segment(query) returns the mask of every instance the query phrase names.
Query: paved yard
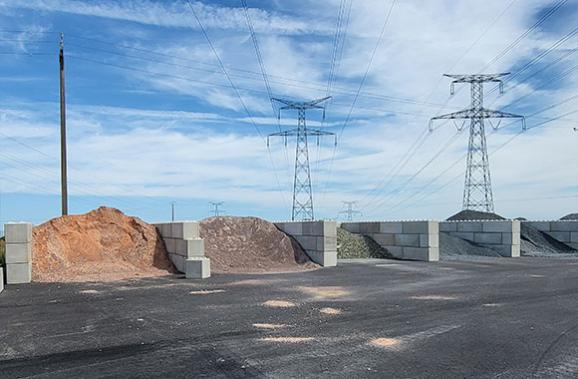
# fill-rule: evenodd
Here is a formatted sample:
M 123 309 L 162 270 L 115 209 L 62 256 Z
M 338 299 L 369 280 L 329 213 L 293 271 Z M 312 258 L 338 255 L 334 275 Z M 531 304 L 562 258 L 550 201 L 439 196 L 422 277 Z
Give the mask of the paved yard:
M 41 284 L 10 286 L 0 296 L 0 378 L 183 377 L 231 378 L 248 377 L 322 377 L 483 378 L 578 377 L 578 260 L 522 258 L 431 263 L 381 260 L 341 263 L 339 267 L 303 273 L 264 275 L 222 275 L 203 281 L 190 282 L 178 277 L 138 280 L 105 284 Z

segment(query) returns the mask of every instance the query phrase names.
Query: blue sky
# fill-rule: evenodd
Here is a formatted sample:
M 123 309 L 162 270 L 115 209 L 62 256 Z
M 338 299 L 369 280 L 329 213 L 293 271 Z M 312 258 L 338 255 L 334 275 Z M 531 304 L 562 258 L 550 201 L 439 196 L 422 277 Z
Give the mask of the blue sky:
M 224 201 L 227 214 L 289 219 L 293 174 L 294 142 L 272 141 L 269 152 L 262 136 L 278 130 L 240 1 L 193 2 L 193 6 L 248 109 L 247 115 L 219 66 L 185 1 L 128 0 L 124 1 L 0 0 L 0 16 L 3 26 L 0 35 L 0 163 L 1 221 L 26 220 L 38 223 L 59 215 L 58 32 L 65 35 L 71 213 L 81 213 L 101 205 L 109 205 L 152 222 L 170 217 L 170 203 L 175 200 L 178 218 L 199 219 L 209 215 L 209 201 Z M 560 2 L 535 0 L 397 1 L 371 64 L 370 60 L 391 1 L 247 1 L 274 96 L 308 100 L 325 96 L 332 58 L 333 44 L 340 5 L 349 15 L 341 53 L 336 61 L 335 80 L 325 122 L 313 112 L 308 124 L 340 134 L 337 150 L 328 138 L 318 146 L 312 141 L 310 152 L 316 213 L 319 218 L 336 218 L 345 201 L 356 201 L 367 219 L 442 219 L 461 209 L 467 136 L 448 124 L 431 133 L 424 133 L 430 117 L 469 106 L 469 88 L 463 88 L 449 98 L 449 81 L 441 77 L 442 73 L 513 72 L 501 97 L 491 86 L 486 87 L 486 106 L 532 116 L 526 121 L 532 129 L 508 142 L 519 130 L 519 125 L 505 122 L 500 132 L 487 131 L 496 211 L 509 217 L 556 218 L 578 210 L 578 134 L 571 129 L 578 125 L 577 73 L 576 34 L 547 50 L 577 26 L 578 2 L 566 1 L 538 27 L 526 34 L 531 26 Z M 281 128 L 295 127 L 295 114 L 283 113 Z M 368 67 L 368 75 L 353 109 L 355 94 Z M 351 118 L 344 128 L 344 121 L 351 110 Z

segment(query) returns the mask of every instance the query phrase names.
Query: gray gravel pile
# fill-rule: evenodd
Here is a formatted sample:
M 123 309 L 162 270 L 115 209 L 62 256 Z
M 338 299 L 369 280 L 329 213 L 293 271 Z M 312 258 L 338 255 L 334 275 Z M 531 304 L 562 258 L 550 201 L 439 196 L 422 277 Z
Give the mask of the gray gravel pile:
M 549 235 L 529 225 L 522 223 L 521 228 L 521 254 L 524 256 L 549 256 L 563 254 L 569 254 L 578 253 L 575 249 L 555 239 Z
M 337 254 L 339 259 L 360 258 L 385 258 L 389 259 L 394 258 L 386 249 L 382 247 L 370 237 L 363 235 L 354 234 L 342 228 L 337 228 Z
M 505 220 L 505 218 L 499 215 L 494 213 L 477 211 L 471 210 L 463 210 L 448 218 L 447 220 L 450 221 L 473 220 Z
M 500 257 L 500 254 L 494 250 L 455 236 L 452 236 L 447 233 L 442 232 L 439 234 L 440 258 L 443 259 L 449 259 L 460 256 L 477 256 L 496 257 Z
M 559 219 L 562 220 L 578 220 L 578 213 L 571 213 Z

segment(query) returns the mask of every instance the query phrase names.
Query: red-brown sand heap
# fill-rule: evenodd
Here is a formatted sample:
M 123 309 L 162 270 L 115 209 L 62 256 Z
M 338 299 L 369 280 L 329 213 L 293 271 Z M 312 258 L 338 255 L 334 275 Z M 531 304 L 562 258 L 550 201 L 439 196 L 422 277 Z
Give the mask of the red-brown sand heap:
M 140 219 L 126 216 L 120 210 L 102 207 L 87 214 L 55 218 L 33 229 L 33 262 L 32 271 L 33 281 L 48 282 L 66 282 L 109 281 L 140 277 L 161 276 L 174 272 L 174 268 L 167 255 L 164 244 L 155 227 L 144 222 Z
M 200 236 L 204 239 L 205 247 L 205 255 L 211 259 L 211 271 L 218 273 L 253 273 L 299 271 L 317 268 L 319 266 L 312 262 L 299 245 L 284 233 L 279 230 L 271 223 L 261 219 L 252 217 L 214 217 L 203 220 L 200 224 Z

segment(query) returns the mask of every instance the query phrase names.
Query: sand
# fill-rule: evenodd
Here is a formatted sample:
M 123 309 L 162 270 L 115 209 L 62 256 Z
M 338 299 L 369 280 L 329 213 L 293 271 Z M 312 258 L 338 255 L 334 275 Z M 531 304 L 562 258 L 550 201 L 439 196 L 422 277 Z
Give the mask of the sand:
M 69 282 L 112 281 L 132 278 L 162 276 L 176 272 L 167 255 L 162 239 L 154 226 L 147 224 L 140 219 L 127 216 L 117 209 L 102 207 L 85 214 L 59 217 L 33 228 L 33 254 L 32 277 L 35 282 Z

